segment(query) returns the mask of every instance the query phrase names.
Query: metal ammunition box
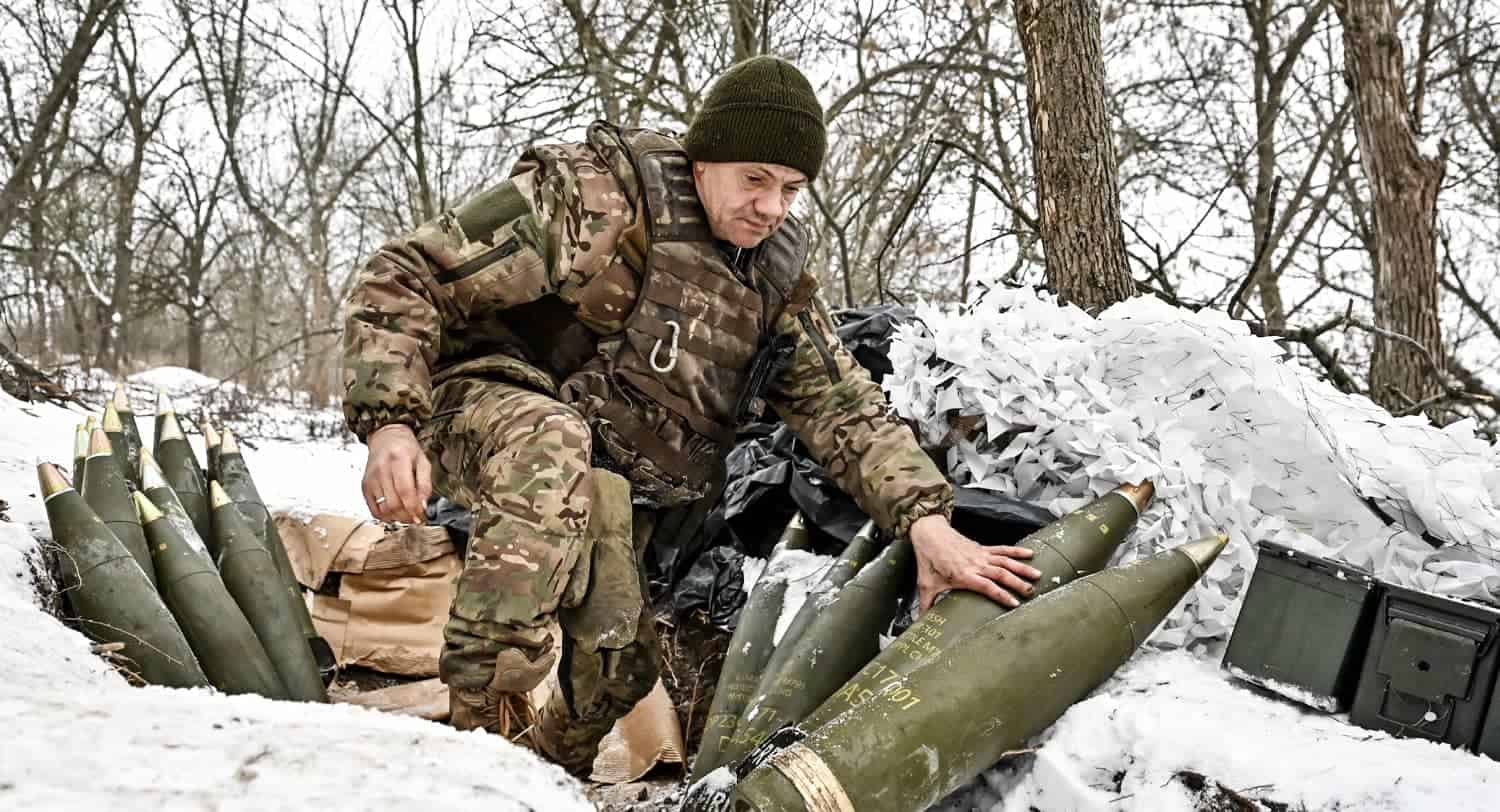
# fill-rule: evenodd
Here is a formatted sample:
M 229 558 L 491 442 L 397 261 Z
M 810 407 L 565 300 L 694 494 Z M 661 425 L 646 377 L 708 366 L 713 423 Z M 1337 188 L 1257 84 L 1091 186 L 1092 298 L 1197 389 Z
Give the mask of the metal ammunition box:
M 1423 737 L 1470 749 L 1478 743 L 1500 663 L 1500 610 L 1387 585 L 1377 611 L 1373 637 L 1364 661 L 1359 687 L 1349 718 L 1358 725 L 1404 737 Z M 1490 741 L 1491 753 L 1497 743 Z
M 1223 661 L 1224 666 L 1232 675 L 1324 712 L 1346 711 L 1352 703 L 1370 636 L 1382 585 L 1365 571 L 1343 563 L 1305 554 L 1270 541 L 1258 544 L 1259 558 Z

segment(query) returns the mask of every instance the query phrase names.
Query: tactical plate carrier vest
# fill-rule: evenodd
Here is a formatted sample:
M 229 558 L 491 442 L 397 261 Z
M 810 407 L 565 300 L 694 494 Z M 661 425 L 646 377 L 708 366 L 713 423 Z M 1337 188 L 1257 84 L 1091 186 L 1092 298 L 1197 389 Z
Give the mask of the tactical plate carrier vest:
M 755 402 L 779 361 L 791 355 L 790 337 L 776 337 L 772 329 L 781 313 L 797 313 L 811 302 L 814 284 L 803 271 L 808 245 L 801 225 L 790 219 L 749 253 L 748 280 L 742 279 L 714 238 L 697 193 L 688 156 L 676 140 L 650 130 L 623 130 L 599 121 L 589 128 L 588 143 L 604 158 L 635 211 L 635 223 L 622 234 L 617 251 L 640 276 L 639 294 L 621 332 L 597 338 L 593 353 L 577 368 L 562 376 L 558 397 L 589 419 L 596 439 L 596 458 L 630 478 L 635 502 L 659 507 L 679 504 L 704 495 L 717 463 L 732 443 L 737 425 L 757 408 Z

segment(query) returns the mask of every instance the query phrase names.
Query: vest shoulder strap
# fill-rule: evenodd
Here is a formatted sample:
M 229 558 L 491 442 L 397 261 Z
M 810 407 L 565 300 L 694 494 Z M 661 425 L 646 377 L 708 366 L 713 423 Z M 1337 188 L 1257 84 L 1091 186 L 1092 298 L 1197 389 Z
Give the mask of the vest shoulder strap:
M 638 211 L 652 242 L 706 241 L 713 239 L 706 215 L 697 194 L 689 158 L 679 141 L 666 133 L 648 129 L 622 129 L 601 120 L 590 127 L 589 139 L 607 160 Z

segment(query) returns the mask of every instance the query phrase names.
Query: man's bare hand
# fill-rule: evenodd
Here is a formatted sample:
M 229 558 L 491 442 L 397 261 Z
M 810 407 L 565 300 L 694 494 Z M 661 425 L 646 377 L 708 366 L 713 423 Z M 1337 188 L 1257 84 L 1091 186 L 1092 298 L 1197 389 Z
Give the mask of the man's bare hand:
M 1031 582 L 1040 576 L 1040 572 L 1022 561 L 1033 556 L 1032 550 L 1010 546 L 985 547 L 958 533 L 941 514 L 922 517 L 911 525 L 910 536 L 917 559 L 917 583 L 921 614 L 925 613 L 943 592 L 957 588 L 977 592 L 1007 607 L 1019 606 L 1020 599 L 1029 597 L 1033 590 Z
M 367 437 L 368 457 L 362 484 L 363 495 L 372 515 L 381 521 L 422 523 L 425 519 L 425 505 L 431 493 L 431 466 L 410 427 L 403 424 L 393 424 L 382 427 Z

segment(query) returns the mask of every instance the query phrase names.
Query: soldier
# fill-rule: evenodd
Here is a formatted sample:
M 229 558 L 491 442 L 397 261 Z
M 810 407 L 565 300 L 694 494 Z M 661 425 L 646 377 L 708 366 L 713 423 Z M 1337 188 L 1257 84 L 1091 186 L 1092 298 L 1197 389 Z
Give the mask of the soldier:
M 535 146 L 525 152 L 508 179 L 382 248 L 361 272 L 350 298 L 345 334 L 345 412 L 350 429 L 370 447 L 362 491 L 375 518 L 418 521 L 433 489 L 473 510 L 472 536 L 447 623 L 439 668 L 450 694 L 453 725 L 511 734 L 530 721 L 532 742 L 572 773 L 587 774 L 602 736 L 656 683 L 658 654 L 638 567 L 654 510 L 700 497 L 740 423 L 768 402 L 872 519 L 915 545 L 923 610 L 945 589 L 973 589 L 1009 606 L 1031 591 L 1026 549 L 982 547 L 951 529 L 952 490 L 906 427 L 890 414 L 881 391 L 840 344 L 805 266 L 808 234 L 787 210 L 822 166 L 827 142 L 821 108 L 807 79 L 785 60 L 763 55 L 735 65 L 717 80 L 684 138 L 595 122 L 583 143 Z M 531 717 L 523 695 L 543 680 L 558 657 L 560 689 Z M 547 628 L 555 618 L 563 632 L 556 646 Z

